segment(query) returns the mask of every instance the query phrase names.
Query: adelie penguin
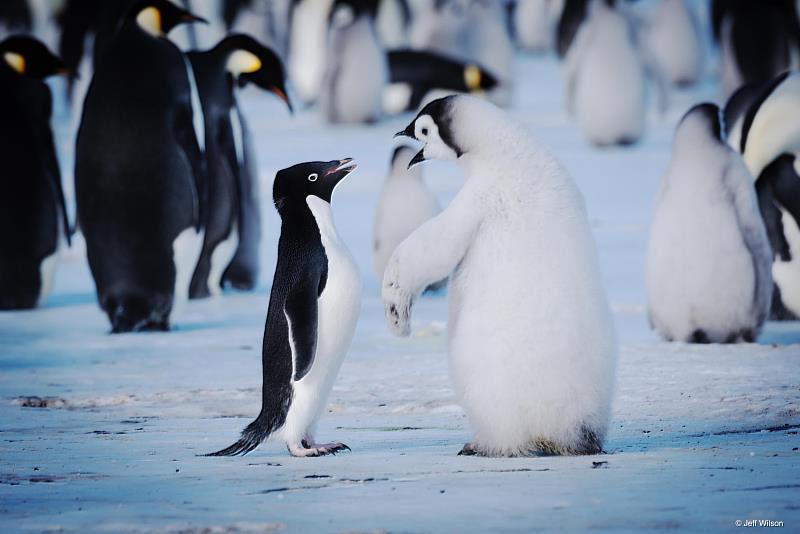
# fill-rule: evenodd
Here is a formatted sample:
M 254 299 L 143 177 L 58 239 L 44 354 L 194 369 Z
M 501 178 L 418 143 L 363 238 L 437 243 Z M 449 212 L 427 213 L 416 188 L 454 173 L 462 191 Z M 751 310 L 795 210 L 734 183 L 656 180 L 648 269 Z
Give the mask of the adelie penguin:
M 722 138 L 719 109 L 714 104 L 700 104 L 689 110 L 676 129 L 672 158 L 659 190 L 646 256 L 646 281 L 650 325 L 667 340 L 699 343 L 750 342 L 755 340 L 769 312 L 772 287 L 770 270 L 772 255 L 764 224 L 760 216 L 752 181 L 740 155 L 731 149 Z
M 374 123 L 381 115 L 383 90 L 388 80 L 388 66 L 386 54 L 378 40 L 375 25 L 375 16 L 378 0 L 336 0 L 331 13 L 328 54 L 326 61 L 327 68 L 320 96 L 321 110 L 330 123 Z
M 165 0 L 143 0 L 134 4 L 99 62 L 86 97 L 77 140 L 75 173 L 78 221 L 86 239 L 88 259 L 97 290 L 99 304 L 109 317 L 113 333 L 149 329 L 168 330 L 174 302 L 187 299 L 189 285 L 203 242 L 201 224 L 205 216 L 205 169 L 200 143 L 203 139 L 202 114 L 188 62 L 178 48 L 165 36 L 177 24 L 199 21 L 197 17 Z
M 293 456 L 319 456 L 349 449 L 342 443 L 318 444 L 314 438 L 315 428 L 353 335 L 360 308 L 361 284 L 357 266 L 335 229 L 330 203 L 335 187 L 356 167 L 349 158 L 338 161 L 301 163 L 278 172 L 274 180 L 273 197 L 281 222 L 277 262 L 269 303 L 262 347 L 263 382 L 261 411 L 234 445 L 210 455 L 219 456 L 247 454 L 272 435 L 282 439 Z
M 429 159 L 455 160 L 465 171 L 466 181 L 449 205 L 438 215 L 415 230 L 394 251 L 384 272 L 382 294 L 387 321 L 394 334 L 409 335 L 412 304 L 428 285 L 450 275 L 448 333 L 448 354 L 454 388 L 471 424 L 474 437 L 461 451 L 466 455 L 513 456 L 560 454 L 599 454 L 609 421 L 616 356 L 615 329 L 601 280 L 596 251 L 581 194 L 561 164 L 522 124 L 489 102 L 461 94 L 436 100 L 424 107 L 408 127 L 397 135 L 409 136 L 425 144 L 409 163 L 413 165 Z
M 244 285 L 255 284 L 258 267 L 258 249 L 260 237 L 260 218 L 256 169 L 251 160 L 249 137 L 236 97 L 237 88 L 252 83 L 262 89 L 273 92 L 288 105 L 283 65 L 275 53 L 249 36 L 239 34 L 226 37 L 213 49 L 203 52 L 190 52 L 188 56 L 197 79 L 198 91 L 204 114 L 206 157 L 208 176 L 208 208 L 206 212 L 204 244 L 191 283 L 190 298 L 199 298 L 220 293 L 222 277 L 240 246 L 248 264 L 234 267 L 234 271 L 241 268 L 245 273 L 230 273 Z
M 66 73 L 62 62 L 39 41 L 29 37 L 15 36 L 0 42 L 0 154 L 0 180 L 4 185 L 0 198 L 0 310 L 32 308 L 42 304 L 50 290 L 60 249 L 70 240 L 59 166 L 51 128 L 52 94 L 43 79 L 53 75 Z
M 760 89 L 741 120 L 740 150 L 745 163 L 755 181 L 763 216 L 767 225 L 775 256 L 772 271 L 776 287 L 773 317 L 777 319 L 791 319 L 800 316 L 800 167 L 797 157 L 800 152 L 800 123 L 797 118 L 800 107 L 800 72 L 794 71 L 782 74 Z

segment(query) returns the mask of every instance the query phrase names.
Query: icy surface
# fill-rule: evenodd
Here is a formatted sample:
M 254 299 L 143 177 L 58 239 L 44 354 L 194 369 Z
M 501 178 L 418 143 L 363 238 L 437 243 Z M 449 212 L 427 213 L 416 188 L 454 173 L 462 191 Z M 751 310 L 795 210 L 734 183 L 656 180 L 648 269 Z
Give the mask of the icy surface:
M 667 116 L 652 116 L 645 140 L 633 149 L 592 150 L 563 113 L 558 67 L 553 60 L 519 59 L 514 110 L 566 164 L 585 196 L 620 337 L 621 349 L 613 418 L 604 456 L 564 458 L 492 459 L 455 456 L 469 436 L 469 427 L 449 388 L 445 342 L 446 298 L 424 298 L 416 308 L 414 337 L 394 339 L 384 325 L 378 285 L 371 271 L 371 221 L 392 148 L 392 134 L 410 121 L 410 116 L 385 121 L 374 127 L 328 127 L 311 111 L 291 117 L 270 96 L 248 91 L 243 102 L 259 149 L 264 205 L 264 263 L 260 290 L 252 294 L 228 294 L 219 299 L 189 303 L 171 333 L 109 336 L 109 324 L 98 308 L 80 239 L 57 271 L 55 292 L 43 310 L 0 314 L 0 530 L 136 532 L 482 532 L 596 528 L 616 532 L 657 529 L 732 530 L 736 519 L 781 519 L 790 532 L 800 527 L 800 323 L 769 324 L 757 345 L 703 346 L 663 343 L 646 327 L 643 256 L 654 193 L 669 158 L 673 126 L 689 104 L 718 94 L 712 84 L 674 95 Z M 303 160 L 326 160 L 354 156 L 361 166 L 336 192 L 333 209 L 340 231 L 363 272 L 364 304 L 353 346 L 343 366 L 316 437 L 348 443 L 353 452 L 325 458 L 293 459 L 279 443 L 268 443 L 244 458 L 207 458 L 195 456 L 229 445 L 259 410 L 261 340 L 278 234 L 278 220 L 269 200 L 275 170 Z M 455 165 L 430 163 L 424 171 L 443 205 L 451 198 L 461 179 Z M 70 142 L 61 136 L 66 190 L 71 195 Z M 63 117 L 59 132 L 66 134 L 70 121 Z

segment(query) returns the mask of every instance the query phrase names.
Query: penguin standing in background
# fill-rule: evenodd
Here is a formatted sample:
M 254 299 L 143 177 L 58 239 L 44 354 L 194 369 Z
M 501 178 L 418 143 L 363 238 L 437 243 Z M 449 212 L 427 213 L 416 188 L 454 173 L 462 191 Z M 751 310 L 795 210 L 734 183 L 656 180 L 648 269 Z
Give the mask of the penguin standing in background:
M 108 314 L 114 333 L 149 329 L 168 330 L 174 303 L 188 298 L 188 286 L 203 244 L 201 225 L 205 215 L 205 174 L 203 156 L 199 143 L 203 141 L 203 130 L 196 122 L 202 115 L 188 62 L 178 48 L 165 37 L 177 24 L 200 21 L 197 17 L 165 0 L 141 0 L 134 4 L 100 60 L 86 97 L 77 140 L 75 175 L 78 221 L 85 237 L 90 268 L 95 281 L 100 306 Z
M 381 192 L 374 223 L 374 245 L 373 256 L 374 270 L 378 280 L 382 281 L 385 268 L 389 258 L 399 244 L 421 225 L 438 214 L 441 209 L 435 195 L 426 187 L 420 166 L 408 167 L 417 151 L 408 146 L 400 146 L 393 153 L 390 172 Z M 435 290 L 443 286 L 445 282 L 437 282 L 428 289 Z
M 260 224 L 260 213 L 245 209 L 246 200 L 242 198 L 242 189 L 252 189 L 253 185 L 242 183 L 245 178 L 241 169 L 245 166 L 244 133 L 236 97 L 236 88 L 250 82 L 263 89 L 274 93 L 288 105 L 283 65 L 275 53 L 248 36 L 239 34 L 228 36 L 212 49 L 204 52 L 189 52 L 188 56 L 197 79 L 198 90 L 204 116 L 206 156 L 208 175 L 208 208 L 206 212 L 204 243 L 190 286 L 190 298 L 201 298 L 220 293 L 222 276 L 233 258 L 239 243 L 239 230 L 245 223 L 244 216 L 255 216 Z M 247 179 L 252 180 L 253 176 L 248 174 Z
M 719 108 L 712 104 L 699 104 L 688 111 L 677 127 L 673 147 L 673 156 L 659 191 L 646 255 L 646 277 L 649 319 L 652 327 L 669 341 L 683 341 L 695 343 L 731 343 L 741 341 L 751 342 L 756 339 L 769 312 L 772 292 L 771 262 L 772 254 L 764 225 L 759 212 L 751 176 L 739 155 L 722 140 Z
M 372 123 L 379 119 L 382 111 L 383 91 L 388 82 L 388 66 L 386 54 L 378 40 L 375 28 L 375 19 L 377 0 L 336 0 L 331 13 L 327 67 L 320 99 L 320 103 L 323 114 L 330 123 Z
M 564 7 L 565 0 L 518 0 L 514 13 L 514 26 L 518 45 L 524 50 L 534 52 L 545 52 L 553 49 L 555 37 L 555 27 Z
M 711 12 L 713 34 L 719 45 L 722 68 L 722 83 L 723 97 L 727 99 L 737 88 L 746 83 L 768 81 L 787 69 L 797 68 L 800 61 L 800 25 L 796 0 L 762 0 L 755 2 L 748 0 L 712 0 Z
M 661 0 L 645 29 L 646 42 L 661 70 L 671 83 L 678 86 L 689 86 L 698 81 L 702 73 L 703 61 L 703 47 L 698 24 L 686 0 Z
M 15 36 L 0 42 L 0 157 L 1 165 L 0 176 L 4 191 L 0 199 L 0 310 L 32 308 L 41 305 L 49 294 L 60 249 L 70 240 L 70 235 L 59 167 L 51 130 L 52 94 L 43 79 L 52 75 L 66 74 L 63 64 L 39 41 L 29 37 Z
M 314 431 L 353 335 L 360 310 L 361 280 L 353 259 L 338 235 L 333 221 L 330 202 L 334 189 L 356 167 L 349 158 L 339 161 L 302 163 L 278 172 L 274 180 L 273 198 L 282 222 L 277 263 L 271 291 L 263 341 L 262 357 L 263 371 L 262 407 L 257 419 L 247 426 L 237 443 L 210 455 L 225 456 L 247 454 L 273 434 L 284 440 L 291 455 L 302 457 L 326 455 L 350 449 L 342 443 L 319 444 L 314 439 Z
M 637 43 L 634 29 L 625 15 L 602 0 L 596 0 L 588 5 L 588 13 L 570 47 L 565 62 L 564 70 L 567 110 L 575 116 L 580 127 L 589 141 L 598 146 L 627 145 L 637 142 L 644 133 L 648 74 L 654 78 L 660 93 L 661 109 L 665 108 L 666 96 L 663 81 L 655 67 Z
M 742 121 L 740 147 L 743 158 L 756 184 L 763 216 L 770 234 L 774 255 L 772 274 L 775 284 L 775 290 L 772 316 L 777 319 L 794 319 L 800 316 L 800 165 L 797 158 L 800 153 L 800 128 L 798 118 L 800 107 L 800 71 L 785 72 L 763 88 L 747 111 Z
M 325 72 L 329 17 L 334 0 L 296 0 L 292 6 L 290 22 L 288 68 L 289 76 L 293 89 L 293 94 L 306 105 L 314 103 L 319 96 Z
M 601 451 L 609 420 L 616 358 L 616 341 L 612 316 L 603 289 L 597 256 L 582 196 L 562 165 L 533 137 L 526 127 L 490 102 L 460 94 L 436 100 L 424 107 L 408 127 L 399 133 L 425 143 L 411 161 L 412 165 L 431 158 L 456 161 L 465 169 L 466 182 L 443 212 L 419 227 L 396 248 L 384 272 L 382 294 L 387 322 L 394 334 L 409 335 L 411 312 L 415 299 L 430 284 L 452 274 L 449 294 L 448 355 L 454 388 L 472 426 L 474 439 L 462 448 L 462 455 L 513 456 L 597 454 Z

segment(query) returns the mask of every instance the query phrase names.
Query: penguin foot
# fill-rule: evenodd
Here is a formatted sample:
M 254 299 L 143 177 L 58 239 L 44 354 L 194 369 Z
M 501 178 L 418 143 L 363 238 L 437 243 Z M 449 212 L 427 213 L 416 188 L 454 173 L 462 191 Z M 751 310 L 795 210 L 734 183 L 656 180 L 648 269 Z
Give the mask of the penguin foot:
M 487 454 L 482 450 L 478 448 L 478 446 L 470 442 L 471 443 L 466 443 L 458 454 L 460 456 L 487 456 Z
M 339 452 L 352 450 L 346 445 L 339 442 L 322 444 L 318 444 L 304 438 L 300 443 L 288 443 L 287 447 L 291 455 L 295 457 L 316 457 L 328 455 L 334 455 Z

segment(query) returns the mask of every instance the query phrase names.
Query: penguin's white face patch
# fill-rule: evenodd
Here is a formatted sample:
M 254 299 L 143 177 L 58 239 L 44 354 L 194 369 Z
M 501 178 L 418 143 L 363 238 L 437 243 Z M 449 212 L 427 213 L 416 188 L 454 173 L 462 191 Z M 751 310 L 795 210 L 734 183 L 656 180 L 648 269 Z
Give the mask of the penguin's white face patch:
M 415 122 L 415 134 L 416 139 L 424 143 L 423 154 L 426 159 L 454 160 L 457 159 L 457 153 L 443 141 L 440 135 L 438 126 L 430 115 L 422 115 Z
M 160 10 L 151 6 L 140 11 L 136 18 L 137 25 L 148 33 L 156 37 L 162 37 L 163 35 L 162 23 Z
M 228 59 L 226 66 L 227 69 L 235 78 L 245 73 L 252 73 L 261 69 L 262 65 L 262 61 L 254 54 L 246 50 L 238 49 L 231 53 Z

